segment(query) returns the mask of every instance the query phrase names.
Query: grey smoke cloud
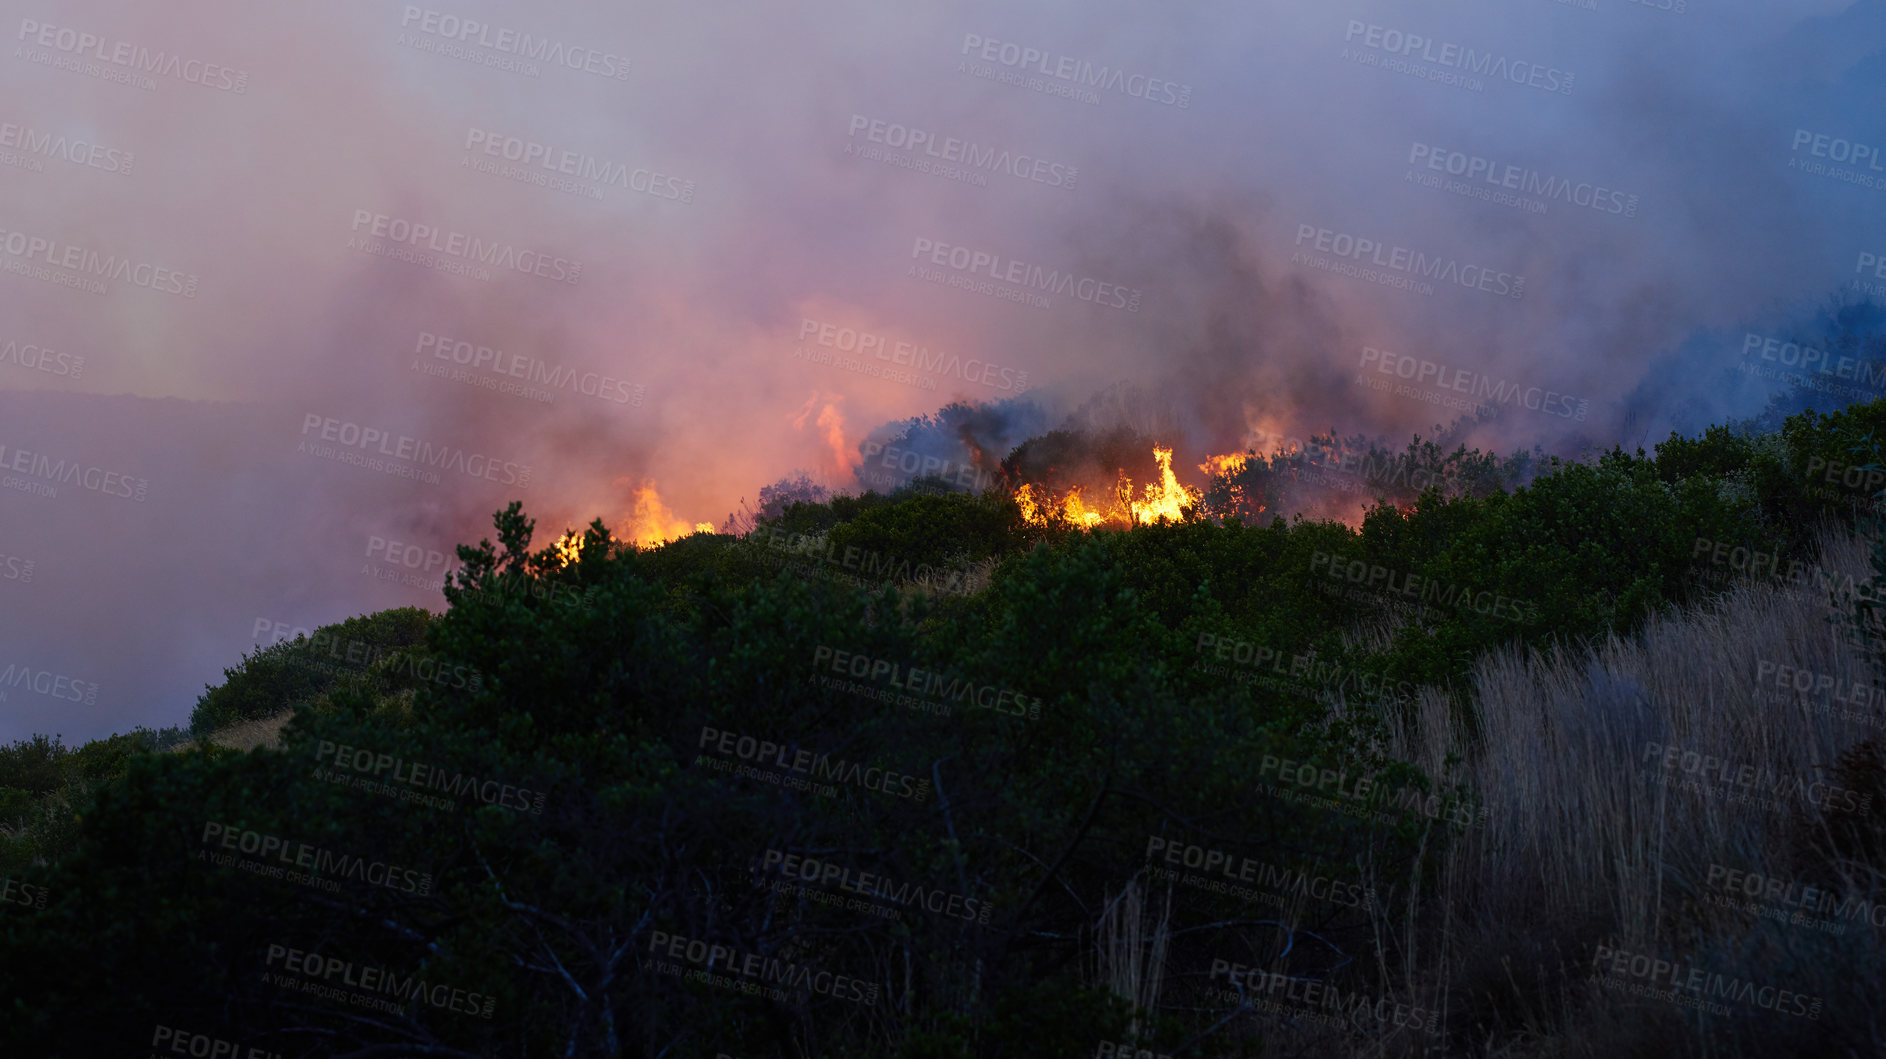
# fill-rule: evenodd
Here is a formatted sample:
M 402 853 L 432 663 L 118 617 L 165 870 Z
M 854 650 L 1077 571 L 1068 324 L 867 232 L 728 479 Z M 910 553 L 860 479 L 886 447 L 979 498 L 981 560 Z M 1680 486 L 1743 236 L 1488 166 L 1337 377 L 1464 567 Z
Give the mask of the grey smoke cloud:
M 0 490 L 0 555 L 35 560 L 30 583 L 0 575 L 0 666 L 98 684 L 95 703 L 1 686 L 0 739 L 53 730 L 73 739 L 184 719 L 197 691 L 248 648 L 258 618 L 305 626 L 437 596 L 366 553 L 375 537 L 438 550 L 489 534 L 488 513 L 518 497 L 547 534 L 598 515 L 618 527 L 651 482 L 677 522 L 718 521 L 761 486 L 799 468 L 846 486 L 870 433 L 960 400 L 995 403 L 1031 393 L 1057 417 L 1113 386 L 1150 394 L 1187 470 L 1207 453 L 1332 427 L 1402 437 L 1460 414 L 1433 401 L 1477 380 L 1589 402 L 1582 420 L 1519 405 L 1467 441 L 1564 448 L 1665 429 L 1681 416 L 1754 411 L 1772 386 L 1725 382 L 1747 328 L 1776 327 L 1856 280 L 1862 253 L 1886 254 L 1886 171 L 1851 146 L 1886 144 L 1878 78 L 1886 5 L 1632 2 L 1297 5 L 1095 3 L 621 7 L 599 3 L 153 6 L 76 0 L 14 8 L 0 33 L 0 399 L 8 485 Z M 825 348 L 803 338 L 806 321 L 884 336 L 883 356 Z M 1382 350 L 1431 374 L 1370 389 Z M 143 501 L 105 492 L 104 473 L 148 480 Z M 1830 174 L 1837 139 L 1855 179 Z

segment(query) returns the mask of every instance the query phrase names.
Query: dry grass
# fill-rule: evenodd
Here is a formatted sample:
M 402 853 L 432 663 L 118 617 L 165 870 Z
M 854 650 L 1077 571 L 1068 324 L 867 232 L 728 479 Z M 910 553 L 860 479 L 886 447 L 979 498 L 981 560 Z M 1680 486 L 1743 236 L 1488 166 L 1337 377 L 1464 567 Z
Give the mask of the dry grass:
M 211 734 L 208 741 L 213 745 L 246 752 L 260 747 L 279 748 L 281 744 L 281 733 L 293 715 L 293 710 L 285 710 L 268 717 L 251 719 L 228 726 Z M 179 744 L 172 748 L 172 752 L 180 752 L 194 748 L 196 741 L 190 740 Z
M 1793 589 L 1772 584 L 1743 584 L 1689 613 L 1657 618 L 1628 643 L 1614 637 L 1588 651 L 1489 655 L 1475 667 L 1480 732 L 1464 732 L 1445 695 L 1422 695 L 1417 715 L 1395 728 L 1388 750 L 1438 776 L 1450 751 L 1466 761 L 1461 777 L 1484 799 L 1488 825 L 1449 849 L 1442 911 L 1454 926 L 1438 935 L 1431 908 L 1421 917 L 1434 976 L 1457 983 L 1456 1014 L 1484 1026 L 1482 1054 L 1546 1056 L 1873 1054 L 1886 1037 L 1878 1031 L 1880 933 L 1862 920 L 1838 937 L 1710 905 L 1704 897 L 1711 864 L 1767 876 L 1832 884 L 1848 895 L 1882 896 L 1870 870 L 1856 863 L 1826 865 L 1814 879 L 1800 853 L 1813 811 L 1779 811 L 1666 788 L 1656 747 L 1671 746 L 1785 776 L 1839 782 L 1831 771 L 1841 753 L 1886 729 L 1886 714 L 1870 725 L 1803 708 L 1800 698 L 1757 681 L 1762 662 L 1797 667 L 1869 687 L 1876 675 L 1837 620 L 1851 608 L 1822 589 Z M 1734 1016 L 1700 1016 L 1666 1001 L 1623 1000 L 1585 981 L 1600 943 L 1826 999 L 1820 1021 L 1733 1004 Z M 1863 540 L 1831 533 L 1823 538 L 1823 565 L 1862 584 L 1871 576 Z M 1836 1023 L 1844 1030 L 1839 1050 L 1820 1034 Z
M 1436 861 L 1428 891 L 1405 892 L 1376 918 L 1377 937 L 1398 939 L 1373 966 L 1382 988 L 1443 1013 L 1448 1033 L 1423 1047 L 1409 1035 L 1371 1040 L 1338 1033 L 1266 1033 L 1262 1055 L 1476 1055 L 1507 1059 L 1886 1055 L 1886 982 L 1881 931 L 1862 918 L 1839 935 L 1770 920 L 1706 901 L 1710 865 L 1837 889 L 1840 896 L 1886 901 L 1880 871 L 1851 859 L 1803 856 L 1815 835 L 1827 839 L 1818 812 L 1781 812 L 1664 787 L 1652 745 L 1673 746 L 1783 776 L 1842 783 L 1832 770 L 1841 755 L 1865 739 L 1886 735 L 1886 713 L 1875 708 L 1870 724 L 1804 708 L 1798 698 L 1756 680 L 1762 662 L 1791 666 L 1870 688 L 1876 675 L 1840 621 L 1852 608 L 1823 589 L 1795 589 L 1772 583 L 1737 585 L 1706 605 L 1651 620 L 1639 635 L 1578 650 L 1493 652 L 1474 667 L 1477 731 L 1446 692 L 1426 688 L 1407 715 L 1392 720 L 1384 751 L 1447 783 L 1463 782 L 1483 800 L 1487 824 L 1423 855 Z M 1818 1021 L 1730 1000 L 1728 1016 L 1603 990 L 1590 981 L 1594 947 L 1602 944 L 1825 1000 Z M 1822 566 L 1863 585 L 1871 576 L 1865 541 L 1831 531 L 1822 537 Z M 1396 623 L 1387 620 L 1350 634 L 1356 642 L 1384 641 Z M 1114 988 L 1125 997 L 1147 993 L 1141 974 L 1123 974 Z M 1135 965 L 1116 938 L 1116 967 Z
M 1171 935 L 1172 888 L 1168 884 L 1156 921 L 1152 917 L 1138 874 L 1133 877 L 1121 892 L 1108 902 L 1098 922 L 1098 980 L 1132 1005 L 1136 1013 L 1128 1033 L 1136 1037 L 1141 1030 L 1137 1013 L 1155 1010 L 1163 982 L 1162 972 Z

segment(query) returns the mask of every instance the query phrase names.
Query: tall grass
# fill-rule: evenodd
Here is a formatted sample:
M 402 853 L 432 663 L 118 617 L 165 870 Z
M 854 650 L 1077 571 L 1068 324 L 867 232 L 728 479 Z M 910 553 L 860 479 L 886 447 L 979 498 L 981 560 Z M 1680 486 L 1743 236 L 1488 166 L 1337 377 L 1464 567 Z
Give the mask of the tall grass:
M 1781 777 L 1794 776 L 1880 794 L 1858 826 L 1886 844 L 1886 784 L 1839 765 L 1841 756 L 1871 737 L 1886 743 L 1886 710 L 1873 707 L 1862 721 L 1811 708 L 1826 698 L 1775 689 L 1777 667 L 1789 666 L 1867 689 L 1880 674 L 1852 641 L 1850 595 L 1771 580 L 1737 584 L 1705 603 L 1651 619 L 1636 636 L 1546 651 L 1501 650 L 1480 658 L 1472 669 L 1473 710 L 1432 687 L 1389 723 L 1383 751 L 1448 784 L 1462 782 L 1482 800 L 1485 824 L 1422 850 L 1434 862 L 1423 887 L 1402 891 L 1375 915 L 1377 987 L 1443 1014 L 1439 1039 L 1411 1033 L 1372 1037 L 1332 1031 L 1235 1033 L 1250 1055 L 1463 1055 L 1509 1057 L 1673 1057 L 1866 1056 L 1886 1054 L 1886 931 L 1865 919 L 1847 920 L 1841 933 L 1780 922 L 1710 900 L 1712 866 L 1830 889 L 1839 899 L 1886 900 L 1880 864 L 1840 853 L 1825 810 L 1795 799 L 1781 811 L 1667 787 L 1659 749 L 1673 746 Z M 1603 988 L 1591 979 L 1600 945 L 1822 999 L 1817 1020 L 1727 1000 L 1728 1016 Z M 1820 535 L 1821 565 L 1838 580 L 1869 581 L 1868 541 L 1829 529 Z M 1148 995 L 1136 951 L 1114 936 L 1116 991 L 1131 998 Z M 1391 624 L 1352 633 L 1355 643 L 1383 640 Z M 1190 1055 L 1218 1055 L 1209 1039 Z
M 1411 916 L 1418 948 L 1459 1001 L 1449 1017 L 1457 1038 L 1483 1055 L 1873 1055 L 1885 1046 L 1881 932 L 1865 919 L 1848 921 L 1842 934 L 1780 923 L 1710 901 L 1712 866 L 1819 886 L 1870 902 L 1886 897 L 1872 865 L 1828 853 L 1827 813 L 1796 798 L 1781 810 L 1734 801 L 1666 787 L 1660 749 L 1671 746 L 1774 774 L 1850 787 L 1859 782 L 1836 767 L 1841 754 L 1886 731 L 1886 713 L 1873 707 L 1862 722 L 1812 707 L 1826 699 L 1775 687 L 1777 667 L 1790 666 L 1866 688 L 1879 676 L 1848 633 L 1851 596 L 1822 587 L 1771 582 L 1738 584 L 1706 604 L 1652 619 L 1639 635 L 1572 650 L 1494 652 L 1474 666 L 1477 730 L 1468 731 L 1445 694 L 1423 694 L 1414 715 L 1392 724 L 1388 752 L 1440 776 L 1450 753 L 1463 760 L 1459 775 L 1484 801 L 1487 825 L 1448 847 L 1445 890 Z M 1821 998 L 1826 1002 L 1818 1020 L 1732 1003 L 1733 1016 L 1700 1015 L 1673 1003 L 1606 992 L 1588 981 L 1599 944 Z M 1861 585 L 1871 577 L 1866 541 L 1830 531 L 1821 535 L 1822 566 Z

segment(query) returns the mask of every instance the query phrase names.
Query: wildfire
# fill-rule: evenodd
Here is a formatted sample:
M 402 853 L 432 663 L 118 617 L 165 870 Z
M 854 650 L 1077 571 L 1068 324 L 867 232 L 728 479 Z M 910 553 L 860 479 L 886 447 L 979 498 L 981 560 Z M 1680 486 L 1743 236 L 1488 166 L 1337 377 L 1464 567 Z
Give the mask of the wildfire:
M 554 555 L 561 565 L 566 566 L 577 561 L 579 555 L 581 536 L 578 532 L 572 529 L 567 529 L 552 548 Z
M 1083 500 L 1080 489 L 1076 487 L 1066 497 L 1064 506 L 1065 516 L 1071 522 L 1084 528 L 1091 528 L 1107 521 L 1108 516 L 1097 510 L 1088 508 Z
M 1179 521 L 1183 508 L 1197 505 L 1200 492 L 1179 482 L 1171 467 L 1172 449 L 1155 447 L 1154 456 L 1160 468 L 1160 481 L 1145 486 L 1143 499 L 1133 499 L 1131 481 L 1122 471 L 1119 476 L 1114 505 L 1108 510 L 1090 506 L 1079 486 L 1072 487 L 1058 503 L 1051 498 L 1037 499 L 1032 485 L 1024 484 L 1015 494 L 1025 521 L 1045 526 L 1060 520 L 1081 528 L 1090 529 L 1109 524 L 1128 526 L 1165 519 Z
M 1108 521 L 1108 515 L 1087 506 L 1078 486 L 1070 490 L 1057 505 L 1051 498 L 1045 505 L 1034 497 L 1032 485 L 1023 484 L 1015 495 L 1025 520 L 1038 525 L 1048 525 L 1060 518 L 1082 528 L 1092 528 Z
M 1198 465 L 1199 469 L 1214 478 L 1223 475 L 1234 475 L 1242 470 L 1249 457 L 1244 454 L 1233 453 L 1224 455 L 1208 456 L 1205 462 Z
M 678 517 L 662 500 L 652 480 L 645 480 L 632 492 L 632 509 L 623 521 L 627 524 L 627 542 L 639 548 L 653 548 L 687 536 L 695 532 L 714 532 L 713 524 L 705 522 L 690 523 Z M 618 479 L 616 484 L 626 484 L 626 479 Z
M 1162 519 L 1177 521 L 1181 519 L 1183 507 L 1197 505 L 1199 498 L 1198 491 L 1187 487 L 1178 481 L 1171 467 L 1172 448 L 1155 448 L 1154 454 L 1161 471 L 1161 480 L 1156 484 L 1147 484 L 1144 501 L 1132 501 L 1130 507 L 1134 522 L 1152 522 Z

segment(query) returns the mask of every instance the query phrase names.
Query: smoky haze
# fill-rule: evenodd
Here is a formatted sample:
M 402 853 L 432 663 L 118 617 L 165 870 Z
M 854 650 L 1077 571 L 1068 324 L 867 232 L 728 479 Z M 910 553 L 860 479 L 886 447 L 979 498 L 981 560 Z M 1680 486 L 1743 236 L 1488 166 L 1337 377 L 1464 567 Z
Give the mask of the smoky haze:
M 1777 384 L 1740 374 L 1746 333 L 1784 337 L 1886 258 L 1886 163 L 1852 147 L 1882 144 L 1883 3 L 1632 2 L 1477 1 L 1450 6 L 1103 2 L 668 6 L 640 11 L 602 3 L 172 6 L 72 0 L 10 5 L 0 75 L 0 226 L 0 668 L 0 739 L 54 731 L 71 740 L 184 721 L 198 691 L 270 634 L 396 605 L 432 605 L 453 544 L 491 535 L 490 513 L 519 498 L 545 535 L 593 519 L 662 533 L 724 518 L 762 486 L 802 469 L 831 488 L 856 488 L 871 445 L 955 401 L 984 406 L 967 438 L 996 449 L 1076 412 L 1162 433 L 1186 476 L 1204 456 L 1333 429 L 1403 440 L 1461 417 L 1476 380 L 1522 395 L 1461 441 L 1575 451 L 1758 410 Z

